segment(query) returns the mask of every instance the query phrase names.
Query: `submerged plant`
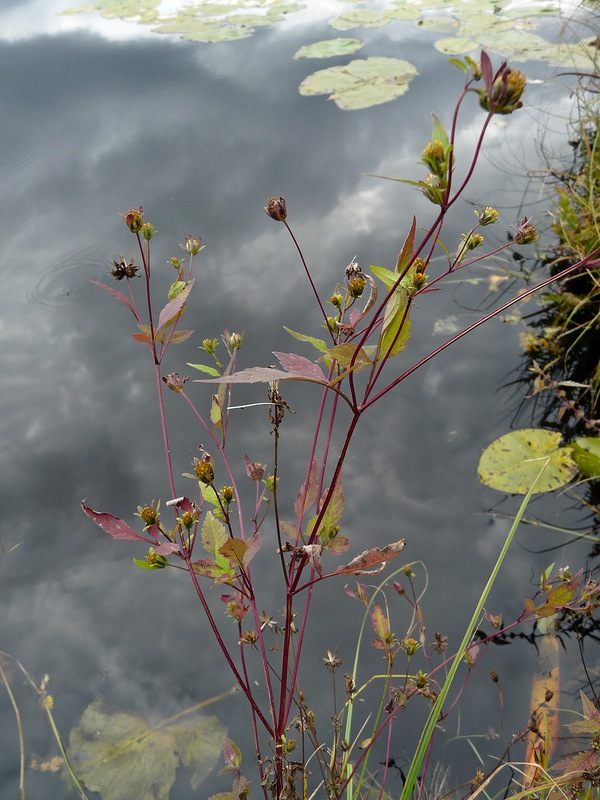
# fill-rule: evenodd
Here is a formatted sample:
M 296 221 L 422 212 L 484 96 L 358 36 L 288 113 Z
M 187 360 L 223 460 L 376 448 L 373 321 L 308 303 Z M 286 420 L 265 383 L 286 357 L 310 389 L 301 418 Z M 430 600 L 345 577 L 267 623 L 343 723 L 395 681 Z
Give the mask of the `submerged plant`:
M 368 764 L 375 745 L 383 747 L 389 763 L 392 729 L 402 708 L 419 696 L 431 709 L 406 779 L 402 795 L 408 799 L 417 783 L 439 718 L 449 712 L 445 706 L 455 673 L 465 662 L 469 672 L 484 650 L 472 643 L 484 602 L 514 532 L 510 534 L 459 649 L 451 657 L 443 656 L 443 634 L 431 645 L 425 641 L 418 596 L 401 582 L 411 582 L 413 568 L 405 564 L 374 592 L 361 583 L 361 576 L 375 576 L 404 551 L 405 541 L 379 542 L 357 555 L 344 529 L 343 467 L 362 416 L 415 371 L 471 331 L 518 302 L 523 293 L 483 317 L 410 365 L 394 360 L 410 346 L 412 313 L 449 275 L 489 257 L 481 229 L 498 221 L 498 212 L 490 205 L 479 211 L 453 253 L 442 241 L 446 219 L 468 184 L 480 155 L 485 133 L 495 114 L 510 114 L 521 107 L 526 78 L 503 63 L 495 73 L 484 52 L 479 63 L 469 58 L 454 62 L 464 73 L 464 83 L 448 130 L 437 116 L 421 159 L 429 174 L 413 183 L 438 209 L 424 233 L 413 216 L 394 266 L 363 269 L 353 258 L 325 298 L 319 296 L 310 267 L 294 235 L 285 198 L 270 198 L 265 209 L 270 218 L 284 227 L 296 248 L 323 324 L 319 335 L 288 330 L 293 338 L 313 348 L 313 359 L 294 352 L 274 352 L 279 366 L 237 369 L 245 335 L 226 330 L 220 339 L 204 337 L 201 346 L 211 363 L 192 365 L 208 376 L 198 381 L 210 394 L 199 397 L 207 411 L 201 412 L 196 394 L 176 372 L 163 373 L 163 363 L 169 347 L 193 335 L 179 327 L 194 283 L 193 262 L 202 249 L 201 239 L 188 237 L 182 247 L 187 257 L 169 260 L 177 274 L 158 318 L 153 311 L 150 241 L 156 233 L 141 208 L 128 210 L 122 217 L 137 242 L 139 266 L 123 257 L 114 263 L 113 278 L 126 281 L 126 293 L 97 284 L 127 307 L 138 325 L 133 337 L 147 348 L 153 363 L 167 470 L 168 500 L 136 507 L 143 526 L 141 532 L 110 513 L 95 511 L 84 502 L 83 512 L 113 538 L 143 542 L 149 548 L 146 557 L 135 562 L 146 570 L 179 568 L 188 574 L 219 649 L 249 705 L 260 784 L 266 799 L 371 797 L 375 778 Z M 353 596 L 366 607 L 364 624 L 374 632 L 373 646 L 383 658 L 381 671 L 360 683 L 357 663 L 344 675 L 343 702 L 334 701 L 331 741 L 327 744 L 300 678 L 300 665 L 318 584 L 327 579 L 357 577 Z M 307 447 L 305 476 L 291 509 L 280 503 L 281 442 L 292 411 L 285 400 L 286 381 L 300 381 L 320 397 Z M 237 384 L 258 382 L 267 385 L 268 431 L 273 448 L 271 469 L 247 456 L 242 464 L 229 458 L 229 427 Z M 183 495 L 174 472 L 163 394 L 169 388 L 188 406 L 204 443 L 186 475 L 193 488 Z M 472 157 L 459 181 L 456 176 L 455 149 L 461 112 L 473 93 L 485 111 Z M 269 549 L 269 572 L 278 574 L 284 602 L 282 616 L 264 607 L 261 591 L 261 572 L 253 562 L 261 547 Z M 224 744 L 225 771 L 234 773 L 233 791 L 218 797 L 243 799 L 249 792 L 238 747 L 228 738 Z M 372 719 L 357 721 L 354 701 L 373 684 L 381 685 L 381 702 Z M 386 591 L 410 603 L 413 619 L 403 633 L 395 632 Z M 517 224 L 514 238 L 492 252 L 535 242 L 536 231 L 528 218 Z M 599 263 L 597 248 L 566 269 L 567 274 Z M 322 666 L 334 679 L 341 663 L 334 651 L 326 651 Z M 249 674 L 259 663 L 266 692 L 258 692 Z M 217 614 L 207 593 L 217 586 L 224 614 Z M 254 484 L 252 506 L 245 506 L 243 480 Z M 225 630 L 235 625 L 238 648 L 228 646 Z M 529 620 L 541 612 L 535 603 L 522 617 Z M 433 269 L 439 251 L 446 255 L 442 270 Z M 376 797 L 385 797 L 386 766 Z M 140 277 L 143 305 L 136 299 L 135 284 Z M 341 448 L 334 448 L 334 434 L 341 433 Z M 546 281 L 524 293 L 528 295 L 546 285 Z M 472 108 L 465 111 L 472 125 Z

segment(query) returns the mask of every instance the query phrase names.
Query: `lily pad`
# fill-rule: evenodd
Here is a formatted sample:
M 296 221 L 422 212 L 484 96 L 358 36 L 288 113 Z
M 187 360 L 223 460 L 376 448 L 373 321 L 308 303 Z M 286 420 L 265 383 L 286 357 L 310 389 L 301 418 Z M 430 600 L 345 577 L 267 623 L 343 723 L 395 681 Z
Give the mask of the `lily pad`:
M 360 10 L 346 12 L 330 20 L 329 25 L 337 30 L 347 30 L 358 27 L 380 27 L 388 23 L 389 19 L 381 12 L 371 9 L 358 9 Z
M 312 44 L 303 46 L 294 54 L 294 58 L 298 59 L 305 58 L 326 58 L 343 55 L 348 55 L 353 53 L 362 48 L 365 44 L 359 39 L 338 37 L 337 38 L 319 41 Z
M 365 108 L 393 100 L 406 92 L 410 82 L 418 73 L 414 65 L 404 60 L 384 57 L 373 57 L 368 59 L 351 61 L 346 65 L 320 70 L 307 77 L 299 87 L 300 94 L 307 96 L 329 94 L 338 107 L 345 110 Z
M 460 55 L 468 53 L 475 49 L 479 49 L 479 44 L 474 39 L 456 36 L 457 37 L 448 37 L 437 40 L 434 44 L 435 47 L 438 51 L 447 55 Z
M 579 468 L 582 477 L 590 479 L 596 479 L 600 478 L 600 438 L 590 437 L 578 438 L 573 444 L 572 451 L 572 457 Z
M 143 716 L 107 708 L 101 701 L 95 701 L 86 708 L 79 722 L 70 735 L 69 756 L 76 773 L 89 791 L 98 792 L 104 800 L 167 800 L 180 763 L 192 769 L 191 783 L 194 791 L 209 774 L 219 758 L 226 733 L 225 728 L 215 716 L 179 715 L 154 726 Z
M 534 493 L 551 491 L 567 484 L 578 472 L 577 464 L 572 460 L 570 447 L 559 447 L 562 434 L 535 428 L 516 430 L 505 434 L 490 444 L 482 454 L 478 468 L 479 479 L 486 485 L 497 490 L 514 494 L 527 494 L 547 460 L 547 465 L 535 486 Z

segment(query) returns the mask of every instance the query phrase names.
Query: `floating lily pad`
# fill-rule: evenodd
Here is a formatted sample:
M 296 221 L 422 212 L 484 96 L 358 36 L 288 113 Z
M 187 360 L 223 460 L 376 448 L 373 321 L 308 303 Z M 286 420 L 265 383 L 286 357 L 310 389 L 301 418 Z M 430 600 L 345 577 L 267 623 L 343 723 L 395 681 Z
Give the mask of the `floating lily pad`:
M 319 41 L 312 44 L 303 46 L 294 54 L 294 58 L 298 59 L 305 58 L 326 58 L 343 55 L 348 55 L 353 53 L 362 48 L 365 44 L 359 39 L 338 37 L 337 38 Z
M 572 456 L 579 468 L 582 477 L 590 479 L 596 479 L 600 478 L 600 438 L 586 437 L 577 439 L 573 444 L 572 451 Z
M 147 24 L 154 21 L 158 16 L 158 7 L 160 4 L 160 0 L 97 0 L 97 2 L 76 7 L 63 12 L 65 14 L 88 13 L 98 12 L 102 16 L 106 18 L 118 18 Z
M 479 48 L 478 42 L 472 39 L 463 37 L 456 36 L 439 39 L 433 44 L 438 51 L 447 55 L 460 55 L 471 52 L 473 50 Z
M 567 484 L 578 472 L 577 464 L 572 460 L 570 447 L 560 447 L 561 433 L 534 428 L 529 428 L 510 432 L 491 443 L 482 454 L 478 468 L 478 473 L 482 483 L 497 490 L 514 494 L 527 494 L 547 460 L 548 464 L 535 486 L 534 493 L 551 491 Z
M 100 794 L 104 800 L 167 800 L 180 763 L 192 770 L 191 784 L 194 791 L 209 774 L 219 758 L 226 734 L 225 729 L 216 717 L 204 717 L 196 714 L 188 716 L 179 715 L 154 726 L 143 716 L 110 709 L 98 700 L 87 707 L 77 725 L 70 733 L 69 756 L 77 775 L 89 790 Z
M 380 27 L 388 23 L 389 19 L 381 12 L 371 9 L 358 9 L 360 10 L 346 12 L 330 20 L 329 25 L 337 30 L 347 30 L 358 27 Z
M 346 65 L 320 70 L 307 77 L 300 86 L 299 93 L 306 96 L 329 94 L 339 108 L 348 110 L 364 108 L 394 100 L 406 92 L 410 82 L 418 73 L 414 65 L 404 60 L 384 57 L 373 57 L 363 60 L 354 60 Z

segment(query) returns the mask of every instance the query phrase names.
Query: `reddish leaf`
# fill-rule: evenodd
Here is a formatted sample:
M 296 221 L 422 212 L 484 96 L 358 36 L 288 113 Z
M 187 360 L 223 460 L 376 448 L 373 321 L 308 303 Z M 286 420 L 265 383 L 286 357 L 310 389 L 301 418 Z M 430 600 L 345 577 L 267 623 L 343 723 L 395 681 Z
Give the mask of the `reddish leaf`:
M 260 535 L 256 533 L 248 540 L 246 542 L 247 547 L 244 555 L 243 562 L 244 567 L 248 566 L 260 548 L 262 543 Z
M 315 380 L 321 382 L 326 382 L 325 375 L 319 366 L 305 357 L 296 354 L 288 353 L 284 353 L 273 351 L 273 353 L 287 372 L 296 375 L 303 375 L 309 380 Z
M 306 481 L 304 481 L 296 497 L 294 508 L 297 520 L 301 521 L 305 513 L 316 501 L 318 488 L 317 477 L 317 471 L 316 462 L 313 458 L 308 478 L 308 487 Z M 303 501 L 304 494 L 305 496 Z
M 123 303 L 135 314 L 134 309 L 129 299 L 124 295 L 120 292 L 106 285 L 96 281 L 92 280 L 90 282 L 110 294 L 118 300 Z
M 193 382 L 212 383 L 223 383 L 227 384 L 236 383 L 248 383 L 269 382 L 275 380 L 305 380 L 322 384 L 326 386 L 328 382 L 324 379 L 317 380 L 312 378 L 307 378 L 304 373 L 287 372 L 273 367 L 254 367 L 239 371 L 231 375 L 206 379 L 198 379 Z
M 150 343 L 151 342 L 151 338 L 149 334 L 145 333 L 136 333 L 132 334 L 132 338 L 137 341 L 146 343 Z
M 375 574 L 383 570 L 385 563 L 398 555 L 405 547 L 405 540 L 399 540 L 399 541 L 389 544 L 381 548 L 375 548 L 365 551 L 355 558 L 348 564 L 337 569 L 335 573 L 352 574 Z
M 166 556 L 172 553 L 179 553 L 179 547 L 176 543 L 170 542 L 165 542 L 155 548 L 156 554 Z
M 168 302 L 166 306 L 160 312 L 158 323 L 158 329 L 162 328 L 174 320 L 182 311 L 195 280 L 191 280 L 187 286 L 172 300 Z
M 218 552 L 230 561 L 234 565 L 243 566 L 245 554 L 247 549 L 247 544 L 242 539 L 230 538 L 219 548 Z
M 137 540 L 146 542 L 155 543 L 155 539 L 150 539 L 140 535 L 120 519 L 109 513 L 98 512 L 88 507 L 82 502 L 82 508 L 86 515 L 91 519 L 113 538 L 120 540 Z
M 194 332 L 193 330 L 179 330 L 174 332 L 172 336 L 169 338 L 169 342 L 173 344 L 180 343 L 188 339 Z

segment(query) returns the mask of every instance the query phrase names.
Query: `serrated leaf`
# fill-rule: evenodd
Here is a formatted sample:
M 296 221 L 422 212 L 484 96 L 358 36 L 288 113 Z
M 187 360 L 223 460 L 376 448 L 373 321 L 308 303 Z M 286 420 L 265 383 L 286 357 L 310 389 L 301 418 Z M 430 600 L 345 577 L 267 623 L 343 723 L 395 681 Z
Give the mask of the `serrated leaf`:
M 326 376 L 318 365 L 306 358 L 296 354 L 288 353 L 284 353 L 273 351 L 273 353 L 287 372 L 296 376 L 303 375 L 308 380 L 314 380 L 323 383 L 327 382 Z
M 182 312 L 194 283 L 193 278 L 185 288 L 180 291 L 172 301 L 171 299 L 160 312 L 157 329 L 163 328 L 174 321 Z
M 202 527 L 201 536 L 203 546 L 206 552 L 213 556 L 217 556 L 222 546 L 227 541 L 228 537 L 227 531 L 224 524 L 214 516 L 212 512 L 208 511 L 204 519 Z
M 242 567 L 244 563 L 244 559 L 247 548 L 246 542 L 240 539 L 234 538 L 228 538 L 224 544 L 220 546 L 218 552 L 221 555 L 228 559 L 231 564 Z
M 356 345 L 349 343 L 344 343 L 328 349 L 328 354 L 335 359 L 342 368 L 347 369 L 352 365 L 353 370 L 359 371 L 372 365 L 372 361 L 363 348 L 358 349 Z
M 119 540 L 128 540 L 149 542 L 153 544 L 157 542 L 157 537 L 149 538 L 139 534 L 119 518 L 109 513 L 95 511 L 82 502 L 81 505 L 85 514 L 114 539 Z
M 310 469 L 308 478 L 304 481 L 297 494 L 294 505 L 294 509 L 297 521 L 300 522 L 309 508 L 316 502 L 318 489 L 317 471 L 316 462 L 313 458 Z M 294 527 L 294 536 L 295 534 L 295 525 Z
M 502 436 L 487 447 L 479 461 L 478 472 L 481 482 L 497 490 L 514 494 L 526 494 L 538 476 L 547 458 L 548 464 L 534 488 L 534 493 L 551 491 L 567 484 L 577 473 L 577 466 L 571 457 L 571 450 L 567 447 L 559 447 L 562 434 L 535 428 L 529 428 L 511 432 Z
M 381 572 L 384 568 L 387 562 L 398 555 L 404 548 L 406 543 L 404 539 L 399 541 L 389 544 L 382 548 L 377 547 L 370 550 L 364 551 L 345 566 L 338 567 L 335 573 L 352 574 L 375 574 Z
M 208 383 L 235 384 L 247 384 L 263 382 L 270 382 L 276 380 L 296 380 L 307 381 L 327 385 L 327 381 L 324 379 L 308 378 L 303 372 L 298 373 L 294 372 L 281 370 L 271 367 L 252 367 L 240 371 L 230 375 L 226 375 L 215 378 L 207 379 L 197 379 L 193 382 Z

